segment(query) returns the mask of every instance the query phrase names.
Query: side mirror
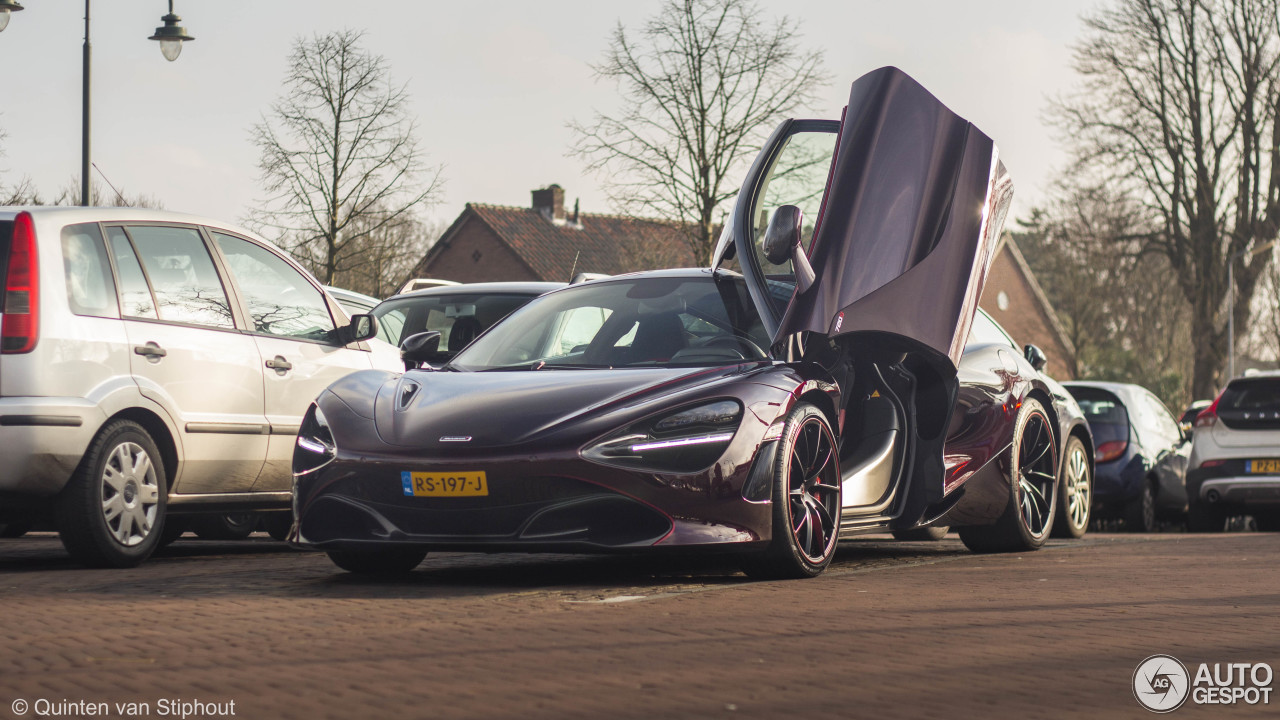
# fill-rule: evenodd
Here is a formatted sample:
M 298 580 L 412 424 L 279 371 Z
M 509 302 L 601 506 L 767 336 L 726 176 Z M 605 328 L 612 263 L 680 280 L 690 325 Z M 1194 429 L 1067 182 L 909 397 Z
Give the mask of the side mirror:
M 378 329 L 377 321 L 375 317 L 369 314 L 357 314 L 352 316 L 348 325 L 338 329 L 339 339 L 343 345 L 370 339 L 376 336 Z
M 420 368 L 430 360 L 438 351 L 441 335 L 439 331 L 429 331 L 415 334 L 403 340 L 400 346 L 401 350 L 401 357 L 405 364 L 406 370 Z
M 1191 441 L 1193 436 L 1194 426 L 1192 422 L 1187 422 L 1183 423 L 1180 423 L 1179 427 L 1181 434 L 1182 441 L 1185 443 Z
M 775 209 L 767 227 L 762 247 L 765 257 L 771 264 L 780 265 L 790 259 L 796 276 L 798 291 L 803 293 L 814 283 L 816 276 L 803 249 L 802 240 L 803 212 L 795 205 L 784 205 Z
M 1024 346 L 1024 357 L 1031 365 L 1035 370 L 1039 371 L 1043 369 L 1047 362 L 1047 356 L 1040 348 L 1033 344 L 1028 344 Z

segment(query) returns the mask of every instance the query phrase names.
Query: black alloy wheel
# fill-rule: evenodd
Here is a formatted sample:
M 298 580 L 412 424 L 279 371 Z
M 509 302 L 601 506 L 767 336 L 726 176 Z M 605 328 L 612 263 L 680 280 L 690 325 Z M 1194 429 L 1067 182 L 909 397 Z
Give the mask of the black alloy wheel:
M 1004 512 L 995 524 L 960 528 L 959 533 L 964 544 L 973 552 L 1018 552 L 1038 549 L 1046 542 L 1054 520 L 1054 512 L 1057 508 L 1058 485 L 1056 445 L 1049 416 L 1040 403 L 1033 399 L 1025 399 L 1019 410 L 1007 463 L 1010 498 Z
M 762 553 L 745 558 L 744 571 L 751 577 L 761 579 L 804 578 L 817 576 L 829 565 L 835 553 L 839 534 L 841 503 L 841 483 L 835 439 L 825 415 L 812 405 L 801 403 L 788 416 L 779 444 L 774 474 L 773 502 L 773 538 L 769 547 Z
M 262 515 L 262 526 L 272 539 L 279 541 L 285 541 L 291 528 L 293 519 L 291 512 L 269 512 Z

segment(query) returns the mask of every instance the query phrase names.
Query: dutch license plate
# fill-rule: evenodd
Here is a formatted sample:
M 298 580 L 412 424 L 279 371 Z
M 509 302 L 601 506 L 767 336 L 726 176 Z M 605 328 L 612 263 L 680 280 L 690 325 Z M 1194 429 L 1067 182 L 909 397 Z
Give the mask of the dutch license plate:
M 1248 462 L 1247 471 L 1250 473 L 1273 474 L 1280 474 L 1280 459 L 1265 459 L 1261 460 L 1253 460 Z
M 437 473 L 403 471 L 401 475 L 404 496 L 425 497 L 464 497 L 485 496 L 489 495 L 485 471 L 477 471 Z

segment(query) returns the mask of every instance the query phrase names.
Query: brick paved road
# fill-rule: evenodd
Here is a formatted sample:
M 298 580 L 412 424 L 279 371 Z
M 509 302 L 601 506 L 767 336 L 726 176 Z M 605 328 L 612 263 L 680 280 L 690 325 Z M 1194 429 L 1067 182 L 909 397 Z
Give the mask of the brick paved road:
M 1100 536 L 1026 555 L 972 556 L 954 539 L 932 544 L 861 540 L 845 543 L 832 571 L 812 581 L 751 583 L 724 563 L 571 556 L 432 556 L 411 578 L 379 583 L 339 573 L 323 556 L 293 552 L 261 538 L 242 543 L 179 542 L 143 568 L 127 571 L 84 570 L 71 564 L 51 536 L 0 541 L 0 718 L 12 717 L 12 701 L 146 702 L 157 718 L 161 699 L 235 701 L 238 718 L 780 718 L 1043 718 L 1152 717 L 1133 700 L 1128 683 L 1139 660 L 1167 652 L 1188 663 L 1265 661 L 1280 669 L 1279 534 Z M 1172 717 L 1280 717 L 1279 697 L 1267 708 L 1185 706 Z

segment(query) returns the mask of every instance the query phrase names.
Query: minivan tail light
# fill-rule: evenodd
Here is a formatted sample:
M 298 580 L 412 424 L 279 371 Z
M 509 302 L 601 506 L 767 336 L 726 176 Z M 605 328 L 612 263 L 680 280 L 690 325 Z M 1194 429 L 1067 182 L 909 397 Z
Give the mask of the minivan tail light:
M 27 353 L 34 349 L 38 339 L 39 281 L 35 230 L 31 214 L 23 211 L 15 219 L 4 288 L 5 296 L 0 323 L 0 352 L 7 354 Z
M 1218 419 L 1217 410 L 1220 402 L 1225 392 L 1225 387 L 1209 406 L 1202 411 L 1196 416 L 1195 423 L 1196 428 L 1202 427 L 1209 428 L 1214 426 Z

